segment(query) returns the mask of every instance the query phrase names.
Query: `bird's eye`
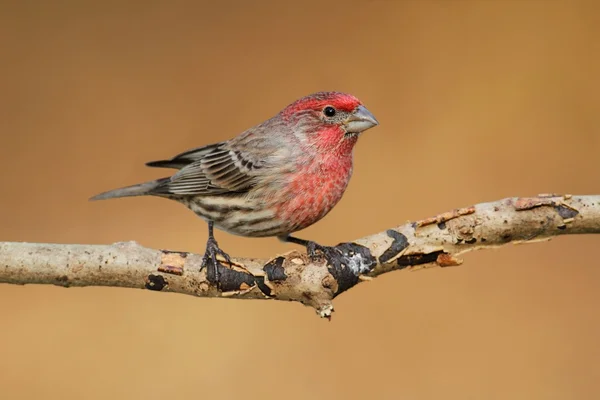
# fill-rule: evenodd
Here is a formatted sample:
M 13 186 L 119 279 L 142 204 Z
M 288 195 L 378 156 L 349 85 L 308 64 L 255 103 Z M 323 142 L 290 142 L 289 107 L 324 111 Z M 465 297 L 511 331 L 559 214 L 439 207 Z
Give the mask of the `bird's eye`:
M 336 111 L 334 107 L 328 106 L 324 108 L 323 112 L 325 116 L 329 117 L 333 117 L 336 113 Z

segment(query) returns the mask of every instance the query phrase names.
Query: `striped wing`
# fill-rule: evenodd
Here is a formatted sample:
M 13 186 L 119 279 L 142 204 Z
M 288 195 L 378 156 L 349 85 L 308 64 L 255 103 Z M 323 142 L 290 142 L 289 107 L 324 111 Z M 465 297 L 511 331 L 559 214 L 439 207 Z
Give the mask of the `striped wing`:
M 264 165 L 264 161 L 250 153 L 231 148 L 230 142 L 224 142 L 185 152 L 173 158 L 174 159 L 148 163 L 148 165 L 172 168 L 178 168 L 179 171 L 152 192 L 159 194 L 192 195 L 214 195 L 228 193 L 237 193 L 249 191 L 255 184 L 258 170 Z

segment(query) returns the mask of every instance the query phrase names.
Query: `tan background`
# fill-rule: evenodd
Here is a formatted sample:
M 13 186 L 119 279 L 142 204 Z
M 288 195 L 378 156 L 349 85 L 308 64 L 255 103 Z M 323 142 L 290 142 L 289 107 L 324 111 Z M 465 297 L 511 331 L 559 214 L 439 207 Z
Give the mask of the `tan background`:
M 359 96 L 382 124 L 362 137 L 355 153 L 356 171 L 344 199 L 327 218 L 301 234 L 326 244 L 353 239 L 410 220 L 478 202 L 546 192 L 600 193 L 598 156 L 600 152 L 600 4 L 556 1 L 383 1 L 256 4 L 220 2 L 22 1 L 3 2 L 0 11 L 0 155 L 1 181 L 0 240 L 53 242 L 106 243 L 134 239 L 150 247 L 203 251 L 207 225 L 178 204 L 150 197 L 89 204 L 87 197 L 104 190 L 160 176 L 163 172 L 143 167 L 145 161 L 167 157 L 196 146 L 228 138 L 270 116 L 296 98 L 317 90 L 343 90 Z M 550 242 L 467 255 L 464 267 L 413 273 L 392 273 L 358 287 L 336 299 L 337 312 L 331 324 L 317 318 L 311 310 L 296 304 L 206 299 L 125 289 L 0 286 L 0 386 L 3 399 L 186 399 L 302 399 L 359 398 L 444 399 L 597 399 L 600 395 L 600 269 L 595 251 L 600 245 L 599 237 L 565 237 Z M 246 239 L 218 233 L 220 244 L 233 255 L 266 257 L 291 248 L 273 239 Z

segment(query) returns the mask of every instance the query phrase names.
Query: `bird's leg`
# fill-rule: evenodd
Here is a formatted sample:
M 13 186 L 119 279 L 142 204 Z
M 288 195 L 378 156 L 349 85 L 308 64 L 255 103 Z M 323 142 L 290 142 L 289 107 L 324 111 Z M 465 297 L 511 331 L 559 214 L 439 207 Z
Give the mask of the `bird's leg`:
M 303 239 L 299 238 L 289 235 L 281 236 L 278 237 L 281 241 L 289 243 L 294 243 L 306 247 L 307 253 L 309 257 L 313 260 L 320 258 L 317 254 L 317 251 L 326 256 L 330 253 L 333 248 L 332 247 L 320 245 L 316 242 Z
M 217 255 L 223 256 L 229 265 L 231 262 L 229 255 L 219 248 L 218 244 L 214 236 L 214 224 L 211 220 L 208 223 L 208 231 L 209 229 L 207 244 L 205 253 L 203 257 L 201 267 L 201 271 L 204 267 L 208 267 L 209 258 L 214 269 L 215 282 L 216 282 L 218 286 L 219 281 L 219 273 L 218 269 L 219 263 L 217 259 Z M 207 270 L 207 276 L 208 274 L 208 268 Z

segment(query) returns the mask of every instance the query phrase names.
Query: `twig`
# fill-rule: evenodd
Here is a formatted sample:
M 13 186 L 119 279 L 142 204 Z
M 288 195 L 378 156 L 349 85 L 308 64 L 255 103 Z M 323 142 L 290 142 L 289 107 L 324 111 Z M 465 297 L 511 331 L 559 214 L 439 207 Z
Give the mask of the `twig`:
M 460 265 L 463 261 L 457 256 L 468 251 L 501 246 L 510 243 L 527 243 L 549 239 L 557 235 L 600 233 L 600 196 L 541 195 L 531 198 L 510 198 L 451 211 L 431 218 L 407 224 L 348 243 L 343 243 L 327 249 L 319 260 L 310 260 L 306 254 L 294 251 L 269 259 L 232 258 L 233 264 L 229 266 L 223 259 L 219 267 L 219 283 L 215 282 L 215 267 L 200 271 L 202 255 L 145 248 L 133 242 L 118 243 L 111 245 L 76 245 L 0 242 L 0 283 L 23 284 L 51 284 L 63 286 L 110 286 L 146 289 L 187 294 L 202 297 L 226 297 L 244 299 L 269 299 L 297 301 L 316 309 L 320 316 L 329 318 L 333 310 L 332 299 L 361 282 L 393 270 L 416 269 L 437 266 L 443 267 Z

